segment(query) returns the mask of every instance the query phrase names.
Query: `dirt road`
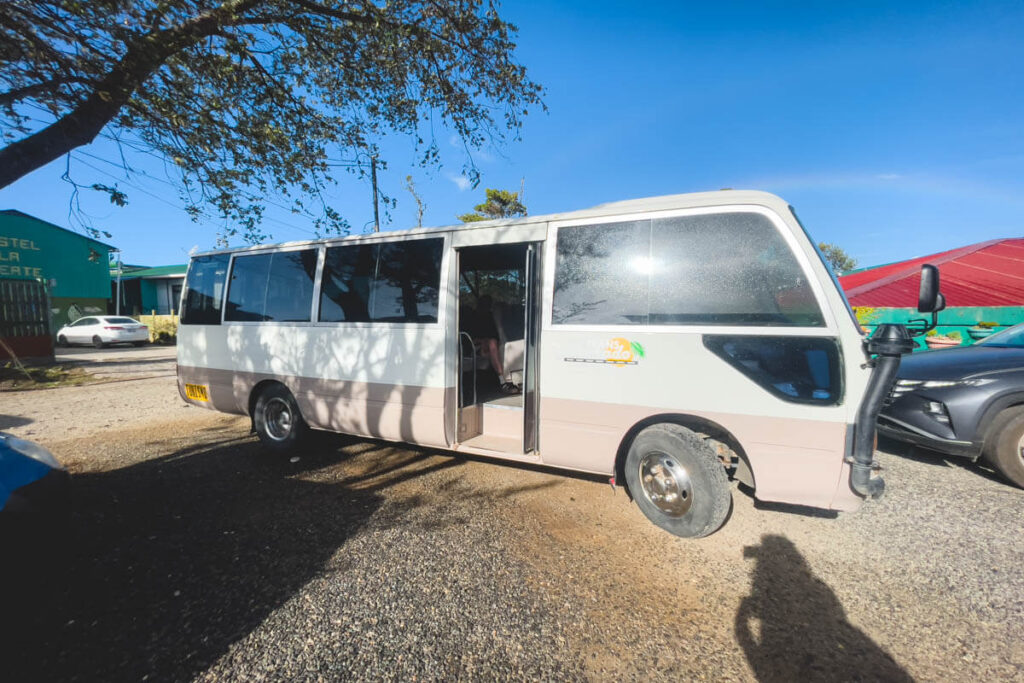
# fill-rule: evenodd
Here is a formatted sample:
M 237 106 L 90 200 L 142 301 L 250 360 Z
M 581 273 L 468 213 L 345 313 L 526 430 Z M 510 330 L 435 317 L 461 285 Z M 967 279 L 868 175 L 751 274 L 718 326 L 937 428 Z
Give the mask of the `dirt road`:
M 1021 540 L 1024 492 L 999 482 L 991 473 L 929 457 L 881 453 L 889 487 L 886 499 L 855 514 L 838 516 L 757 504 L 744 491 L 735 490 L 733 515 L 724 530 L 700 542 L 677 539 L 650 525 L 624 495 L 604 482 L 332 435 L 321 435 L 296 462 L 269 457 L 259 448 L 245 420 L 183 407 L 167 377 L 0 397 L 0 422 L 49 446 L 75 475 L 75 511 L 70 555 L 59 580 L 26 618 L 24 646 L 4 657 L 24 676 L 57 680 L 168 680 L 488 678 L 790 680 L 1021 680 L 1024 674 L 1024 545 Z

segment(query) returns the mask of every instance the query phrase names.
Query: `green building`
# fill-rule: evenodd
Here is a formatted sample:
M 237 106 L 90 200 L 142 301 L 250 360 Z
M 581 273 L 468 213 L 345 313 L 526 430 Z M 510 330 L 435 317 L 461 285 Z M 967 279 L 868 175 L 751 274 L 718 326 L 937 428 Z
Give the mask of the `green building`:
M 120 289 L 120 313 L 130 315 L 148 315 L 154 312 L 160 316 L 178 312 L 184 278 L 187 270 L 187 264 L 150 267 L 123 264 L 121 268 Z M 116 266 L 110 270 L 111 293 L 108 313 L 115 313 L 118 296 L 118 270 Z
M 13 209 L 0 210 L 0 280 L 43 280 L 48 286 L 52 318 L 52 332 L 68 322 L 88 314 L 106 314 L 110 291 L 109 256 L 114 247 Z

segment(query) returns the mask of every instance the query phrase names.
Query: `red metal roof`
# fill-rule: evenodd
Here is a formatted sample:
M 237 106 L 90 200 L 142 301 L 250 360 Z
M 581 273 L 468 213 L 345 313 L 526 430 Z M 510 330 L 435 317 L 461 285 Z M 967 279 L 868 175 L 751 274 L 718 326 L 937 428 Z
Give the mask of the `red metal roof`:
M 920 269 L 923 264 L 931 264 L 939 267 L 941 288 L 948 306 L 1024 306 L 1024 239 L 1000 239 L 980 243 L 940 253 L 856 272 L 839 278 L 841 284 L 852 306 L 889 307 L 916 307 L 920 277 Z

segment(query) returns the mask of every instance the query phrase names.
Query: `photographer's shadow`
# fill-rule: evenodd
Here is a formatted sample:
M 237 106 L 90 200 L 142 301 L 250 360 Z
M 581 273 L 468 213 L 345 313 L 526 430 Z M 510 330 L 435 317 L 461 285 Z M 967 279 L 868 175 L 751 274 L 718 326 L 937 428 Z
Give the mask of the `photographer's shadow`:
M 751 594 L 742 600 L 736 616 L 734 633 L 759 681 L 913 681 L 894 659 L 864 633 L 847 621 L 844 609 L 834 592 L 820 579 L 816 577 L 793 543 L 783 536 L 766 535 L 759 546 L 744 547 L 744 556 L 756 559 Z

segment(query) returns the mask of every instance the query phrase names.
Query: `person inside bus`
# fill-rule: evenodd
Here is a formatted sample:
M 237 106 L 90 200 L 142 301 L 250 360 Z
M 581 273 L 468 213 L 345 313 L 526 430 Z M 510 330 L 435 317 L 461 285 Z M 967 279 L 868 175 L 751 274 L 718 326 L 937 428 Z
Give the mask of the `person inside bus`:
M 494 319 L 493 310 L 493 300 L 491 296 L 486 294 L 478 298 L 476 307 L 468 311 L 466 315 L 462 316 L 464 331 L 471 336 L 478 353 L 489 360 L 492 368 L 497 374 L 500 380 L 504 379 L 504 373 L 499 351 L 498 332 Z M 504 393 L 518 393 L 519 389 L 510 382 L 503 382 L 500 386 L 500 390 Z

